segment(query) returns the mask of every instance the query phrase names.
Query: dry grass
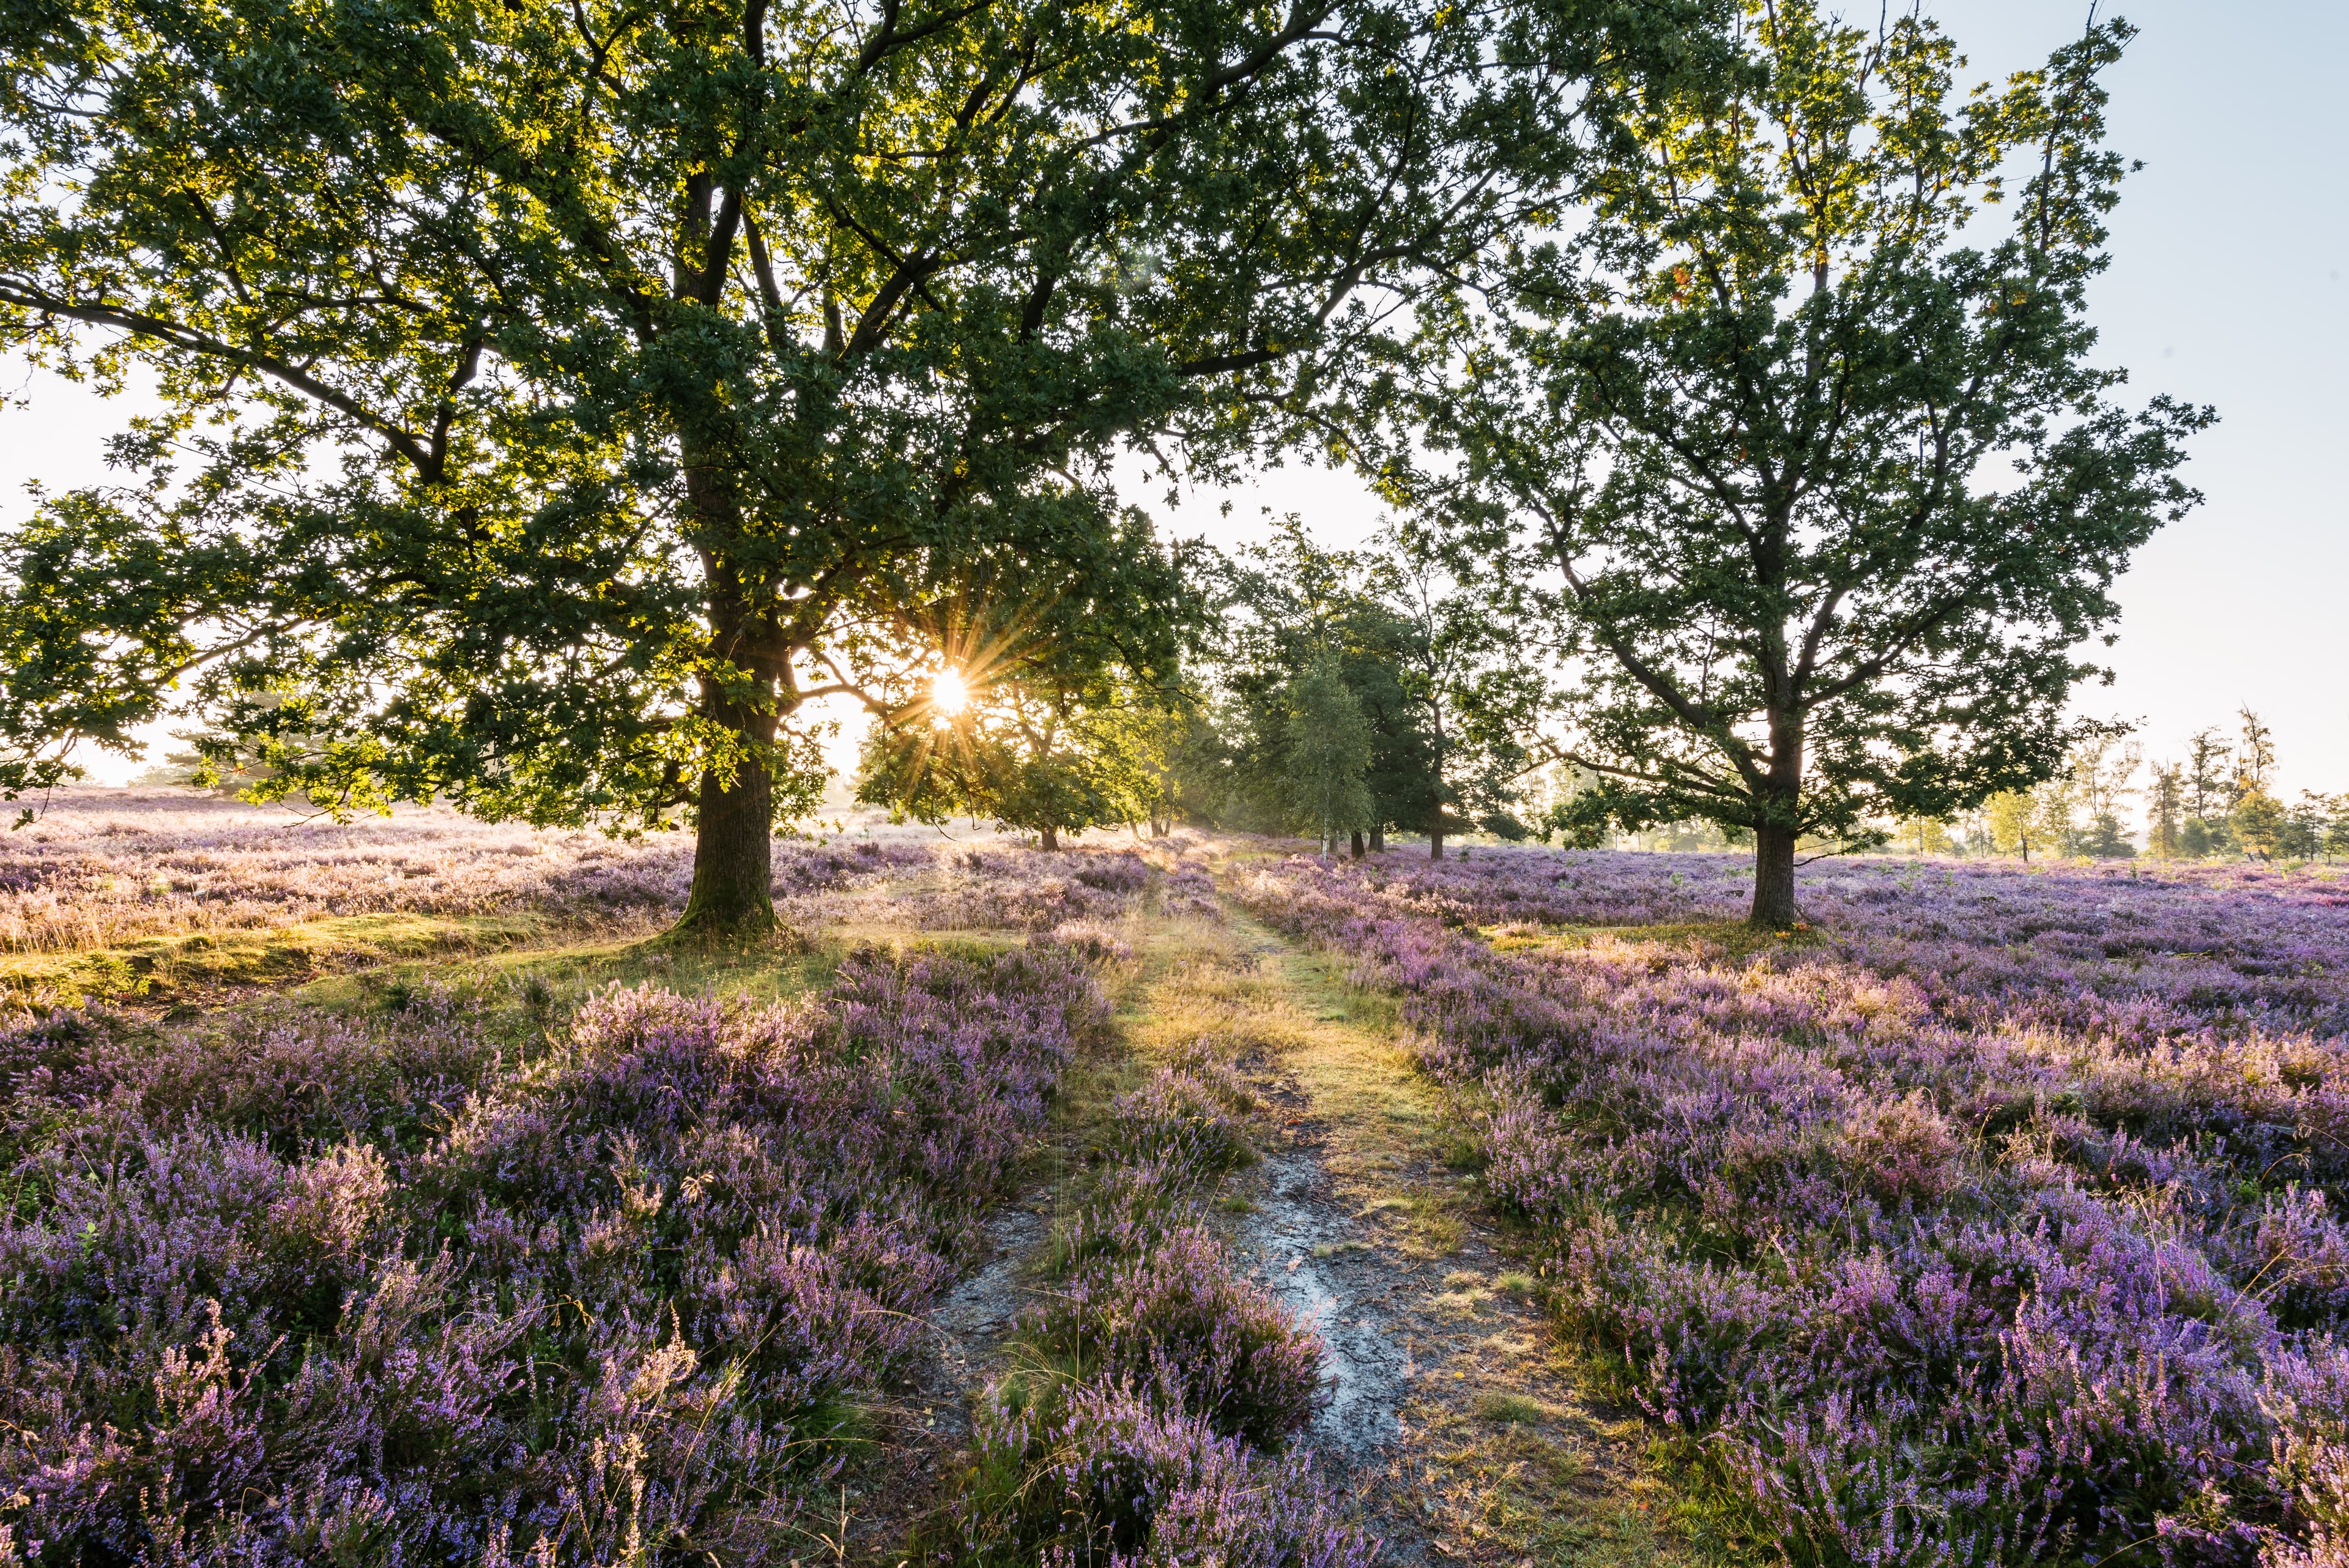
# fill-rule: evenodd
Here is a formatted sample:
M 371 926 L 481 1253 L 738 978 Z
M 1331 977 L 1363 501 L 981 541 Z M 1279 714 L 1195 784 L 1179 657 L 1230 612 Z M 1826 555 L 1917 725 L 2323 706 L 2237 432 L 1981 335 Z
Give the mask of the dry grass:
M 1595 1415 L 1541 1313 L 1538 1281 L 1496 1256 L 1472 1231 L 1486 1210 L 1479 1189 L 1455 1168 L 1459 1135 L 1452 1108 L 1417 1070 L 1389 999 L 1359 991 L 1324 957 L 1302 952 L 1237 913 L 1220 931 L 1185 933 L 1129 995 L 1125 1031 L 1145 1057 L 1162 1057 L 1206 1038 L 1257 1075 L 1277 1081 L 1273 1111 L 1312 1137 L 1318 1157 L 1371 1240 L 1315 1247 L 1316 1257 L 1369 1251 L 1368 1265 L 1387 1269 L 1396 1288 L 1390 1301 L 1417 1366 L 1392 1470 L 1372 1489 L 1388 1526 L 1424 1534 L 1436 1561 L 1566 1568 L 1636 1568 L 1692 1561 L 1672 1520 L 1673 1494 L 1643 1466 L 1647 1428 Z M 1488 1259 L 1487 1272 L 1460 1266 L 1469 1251 Z

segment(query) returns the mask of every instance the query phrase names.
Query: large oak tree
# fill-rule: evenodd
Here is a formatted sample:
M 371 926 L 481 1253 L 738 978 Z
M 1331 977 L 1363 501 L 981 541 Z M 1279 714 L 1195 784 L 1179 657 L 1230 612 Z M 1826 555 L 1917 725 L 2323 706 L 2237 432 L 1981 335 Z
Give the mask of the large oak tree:
M 944 604 L 980 585 L 1040 642 L 1080 622 L 1143 684 L 1172 657 L 1173 566 L 1102 478 L 1123 443 L 1165 440 L 1210 462 L 1309 424 L 1398 305 L 1542 202 L 1557 161 L 1541 148 L 1576 75 L 1540 53 L 1495 51 L 1495 19 L 1472 7 L 1403 0 L 1033 5 L 976 0 L 29 0 L 0 9 L 0 342 L 78 376 L 149 378 L 161 404 L 119 441 L 125 485 L 57 497 L 0 539 L 0 784 L 20 789 L 66 776 L 75 742 L 127 747 L 132 725 L 192 707 L 222 749 L 274 769 L 266 786 L 353 808 L 436 796 L 489 815 L 647 824 L 688 812 L 699 837 L 687 925 L 731 930 L 769 922 L 769 834 L 821 781 L 805 704 L 844 692 L 898 718 L 885 693 Z
M 1913 12 L 1875 29 L 1844 26 L 1805 0 L 1754 4 L 1717 55 L 1694 48 L 1676 78 L 1602 85 L 1607 135 L 1592 205 L 1521 249 L 1445 322 L 1457 376 L 1421 404 L 1420 439 L 1451 468 L 1395 482 L 1454 551 L 1498 562 L 1572 675 L 1568 758 L 1599 781 L 1571 803 L 1570 828 L 1706 818 L 1757 836 L 1754 920 L 1778 927 L 1795 919 L 1797 839 L 1862 833 L 1871 816 L 1937 817 L 2051 775 L 2078 731 L 2065 703 L 2094 668 L 2077 650 L 2117 615 L 2108 589 L 2136 547 L 2197 498 L 2176 477 L 2184 439 L 2210 416 L 2161 399 L 2133 411 L 2113 400 L 2123 372 L 2095 362 L 2087 287 L 2107 263 L 2106 222 L 2126 168 L 2104 142 L 2105 73 L 2129 36 L 2125 23 L 2097 23 L 2041 68 L 1965 97 L 1951 42 Z

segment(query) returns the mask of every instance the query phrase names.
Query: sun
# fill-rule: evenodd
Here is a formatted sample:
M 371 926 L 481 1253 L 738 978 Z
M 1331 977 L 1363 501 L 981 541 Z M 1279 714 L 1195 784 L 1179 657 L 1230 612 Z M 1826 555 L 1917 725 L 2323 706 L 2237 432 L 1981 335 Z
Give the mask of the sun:
M 930 691 L 930 706 L 933 712 L 948 719 L 957 715 L 968 705 L 969 691 L 965 678 L 959 670 L 950 668 L 939 671 L 933 679 Z

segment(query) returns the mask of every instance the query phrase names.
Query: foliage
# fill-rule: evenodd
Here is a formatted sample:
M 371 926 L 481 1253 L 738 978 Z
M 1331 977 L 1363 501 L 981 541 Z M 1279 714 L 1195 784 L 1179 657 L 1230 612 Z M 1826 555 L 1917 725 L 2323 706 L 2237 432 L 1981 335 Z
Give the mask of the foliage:
M 1921 14 L 1897 13 L 1873 32 L 1799 4 L 1744 6 L 1744 24 L 1721 50 L 1692 39 L 1682 72 L 1665 84 L 1599 82 L 1599 195 L 1582 223 L 1511 252 L 1506 269 L 1447 320 L 1458 374 L 1413 404 L 1416 432 L 1446 469 L 1393 450 L 1385 479 L 1458 557 L 1493 560 L 1546 643 L 1573 664 L 1574 758 L 1605 781 L 1575 799 L 1580 819 L 1634 825 L 1704 816 L 1759 834 L 1754 919 L 1781 926 L 1793 917 L 1793 844 L 1803 835 L 1847 840 L 1882 816 L 1939 816 L 2051 775 L 2081 727 L 2063 718 L 2073 687 L 2093 671 L 2074 650 L 2118 613 L 2106 589 L 2137 545 L 2197 499 L 2175 476 L 2183 440 L 2212 417 L 2159 398 L 2135 414 L 2108 400 L 2123 374 L 2092 365 L 2085 307 L 2125 163 L 2104 145 L 2104 86 L 2130 29 L 2100 20 L 2038 70 L 1961 99 L 1954 47 Z
M 2275 858 L 2285 851 L 2291 824 L 2283 805 L 2262 789 L 2252 787 L 2237 799 L 2230 818 L 2234 837 L 2245 854 L 2262 860 Z
M 1040 836 L 1047 848 L 1056 846 L 1059 833 L 1156 819 L 1163 808 L 1164 745 L 1170 717 L 1129 689 L 1107 680 L 1065 686 L 1047 677 L 997 671 L 973 691 L 967 705 L 953 714 L 929 711 L 910 725 L 877 724 L 866 744 L 858 785 L 858 799 L 933 824 L 958 815 L 980 816 Z
M 1373 815 L 1371 798 L 1363 776 L 1371 757 L 1371 726 L 1333 656 L 1322 655 L 1306 667 L 1288 687 L 1289 709 L 1283 734 L 1286 790 L 1293 815 L 1313 826 L 1326 855 L 1338 835 L 1370 826 Z
M 1494 599 L 1479 587 L 1451 581 L 1405 535 L 1383 535 L 1361 553 L 1316 546 L 1294 517 L 1281 521 L 1273 544 L 1254 547 L 1227 571 L 1220 604 L 1225 618 L 1210 649 L 1210 665 L 1226 692 L 1226 760 L 1238 819 L 1324 828 L 1319 805 L 1291 794 L 1301 766 L 1296 722 L 1299 692 L 1332 662 L 1370 731 L 1361 779 L 1370 799 L 1356 821 L 1339 813 L 1333 826 L 1368 828 L 1375 844 L 1388 829 L 1427 834 L 1438 850 L 1445 835 L 1483 830 L 1524 836 L 1512 811 L 1533 763 L 1528 744 L 1546 693 L 1537 674 L 1508 649 Z

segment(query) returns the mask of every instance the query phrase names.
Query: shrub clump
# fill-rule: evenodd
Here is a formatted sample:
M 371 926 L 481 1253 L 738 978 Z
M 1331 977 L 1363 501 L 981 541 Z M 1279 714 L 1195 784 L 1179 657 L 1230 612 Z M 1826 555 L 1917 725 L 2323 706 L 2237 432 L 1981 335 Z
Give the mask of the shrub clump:
M 1379 1545 L 1340 1516 L 1306 1455 L 1267 1456 L 1215 1429 L 1211 1423 L 1123 1386 L 1072 1388 L 1052 1402 L 1016 1408 L 999 1402 L 984 1409 L 978 1422 L 984 1489 L 966 1513 L 966 1546 L 980 1563 L 1036 1561 L 1051 1568 L 1164 1568 L 1210 1563 L 1267 1568 L 1369 1568 Z
M 1034 1345 L 1074 1363 L 1088 1381 L 1148 1389 L 1166 1406 L 1200 1417 L 1219 1433 L 1265 1447 L 1279 1443 L 1305 1427 L 1321 1404 L 1320 1345 L 1274 1298 L 1234 1273 L 1219 1242 L 1201 1228 L 1185 1226 L 1172 1230 L 1157 1246 L 1128 1258 L 1085 1270 L 1025 1315 L 1019 1327 Z
M 1064 921 L 1037 940 L 1040 944 L 1063 951 L 1092 963 L 1120 963 L 1131 961 L 1134 955 L 1131 945 L 1098 922 L 1084 920 Z
M 1140 1162 L 1164 1159 L 1206 1172 L 1222 1172 L 1252 1163 L 1256 1154 L 1242 1125 L 1216 1084 L 1195 1071 L 1160 1072 L 1112 1102 L 1112 1114 L 1119 1149 L 1127 1159 Z

